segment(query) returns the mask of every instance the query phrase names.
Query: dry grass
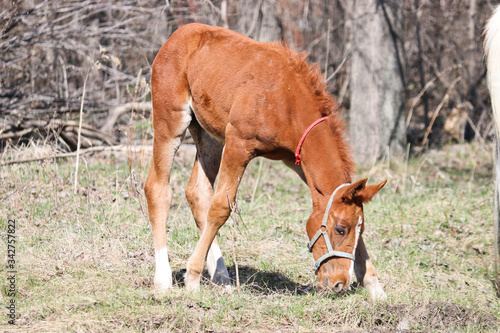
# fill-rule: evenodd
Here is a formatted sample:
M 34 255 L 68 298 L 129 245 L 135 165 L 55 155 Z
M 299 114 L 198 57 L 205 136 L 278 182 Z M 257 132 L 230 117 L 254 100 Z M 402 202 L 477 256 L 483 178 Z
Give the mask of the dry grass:
M 252 162 L 244 178 L 239 195 L 240 213 L 236 230 L 236 253 L 240 269 L 241 293 L 227 294 L 204 279 L 200 294 L 189 294 L 184 291 L 182 277 L 186 262 L 199 237 L 183 193 L 192 163 L 193 150 L 186 146 L 180 151 L 172 178 L 174 197 L 168 227 L 169 250 L 177 286 L 167 295 L 155 295 L 152 286 L 154 263 L 151 232 L 146 214 L 146 204 L 142 189 L 147 172 L 146 163 L 135 156 L 130 174 L 127 157 L 116 153 L 104 153 L 85 158 L 81 166 L 77 195 L 72 192 L 74 165 L 73 160 L 8 166 L 0 168 L 0 227 L 4 249 L 7 217 L 17 220 L 18 316 L 15 326 L 2 326 L 6 331 L 73 331 L 77 332 L 140 331 L 344 331 L 348 332 L 417 331 L 499 331 L 500 303 L 493 286 L 493 249 L 492 220 L 493 194 L 491 148 L 477 145 L 447 146 L 410 162 L 386 161 L 369 171 L 362 171 L 360 176 L 370 175 L 373 182 L 389 177 L 389 184 L 376 199 L 366 207 L 367 224 L 365 238 L 388 295 L 388 302 L 372 303 L 364 290 L 360 288 L 338 297 L 316 291 L 312 288 L 316 283 L 310 256 L 298 256 L 306 242 L 305 223 L 310 211 L 310 199 L 307 187 L 291 172 L 282 165 L 265 160 Z M 230 273 L 234 275 L 231 228 L 226 226 L 221 229 L 219 237 Z M 2 157 L 40 154 L 44 146 L 32 145 L 19 151 L 7 150 Z M 2 304 L 8 299 L 3 287 Z

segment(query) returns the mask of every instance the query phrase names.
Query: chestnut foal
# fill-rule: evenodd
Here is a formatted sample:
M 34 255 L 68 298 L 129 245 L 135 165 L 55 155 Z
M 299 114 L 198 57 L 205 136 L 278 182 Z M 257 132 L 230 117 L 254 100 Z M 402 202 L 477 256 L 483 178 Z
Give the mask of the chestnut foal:
M 193 170 L 186 189 L 186 196 L 201 236 L 187 264 L 185 283 L 187 290 L 197 290 L 200 286 L 200 276 L 206 263 L 212 281 L 229 287 L 230 281 L 215 234 L 230 215 L 240 181 L 250 160 L 259 156 L 282 161 L 302 178 L 310 187 L 313 209 L 306 226 L 310 242 L 308 246 L 315 259 L 320 288 L 326 287 L 338 292 L 350 284 L 353 273 L 375 298 L 385 297 L 361 236 L 364 228 L 363 203 L 369 201 L 386 183 L 366 186 L 366 178 L 351 184 L 351 176 L 355 167 L 348 147 L 343 136 L 343 123 L 334 111 L 337 107 L 335 101 L 325 90 L 325 82 L 317 66 L 307 64 L 303 55 L 298 55 L 285 46 L 274 43 L 261 43 L 226 29 L 198 24 L 188 24 L 177 30 L 160 49 L 153 64 L 151 80 L 154 132 L 152 165 L 145 187 L 154 240 L 156 267 L 154 282 L 157 289 L 164 290 L 172 286 L 172 275 L 168 258 L 166 235 L 166 224 L 173 191 L 169 183 L 173 159 L 188 128 L 195 142 L 197 151 Z M 214 191 L 214 183 L 218 174 L 218 184 Z

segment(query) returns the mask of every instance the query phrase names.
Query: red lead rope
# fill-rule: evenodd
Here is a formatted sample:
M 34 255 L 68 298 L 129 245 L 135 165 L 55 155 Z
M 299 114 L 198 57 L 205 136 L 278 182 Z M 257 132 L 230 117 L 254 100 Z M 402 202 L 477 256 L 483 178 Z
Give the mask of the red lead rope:
M 302 136 L 297 147 L 295 155 L 296 159 L 295 163 L 296 165 L 300 165 L 301 160 L 300 153 L 301 147 L 306 137 L 313 127 L 322 122 L 329 118 L 328 117 L 324 117 L 317 120 L 309 126 Z

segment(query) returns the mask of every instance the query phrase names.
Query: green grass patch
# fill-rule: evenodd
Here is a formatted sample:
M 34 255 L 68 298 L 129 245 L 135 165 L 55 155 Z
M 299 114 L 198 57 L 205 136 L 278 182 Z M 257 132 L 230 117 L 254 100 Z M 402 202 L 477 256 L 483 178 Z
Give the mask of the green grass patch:
M 358 177 L 370 176 L 370 184 L 388 178 L 389 182 L 377 197 L 365 207 L 366 225 L 364 238 L 387 295 L 387 302 L 373 303 L 365 290 L 360 287 L 340 296 L 314 290 L 316 282 L 311 255 L 299 255 L 307 241 L 305 224 L 311 210 L 309 190 L 296 175 L 282 164 L 263 160 L 253 161 L 244 175 L 238 197 L 238 213 L 219 231 L 219 241 L 231 276 L 236 276 L 232 249 L 235 244 L 242 292 L 229 294 L 203 278 L 200 294 L 188 294 L 182 283 L 186 262 L 199 239 L 184 193 L 194 158 L 186 149 L 176 161 L 172 177 L 174 196 L 167 225 L 170 259 L 176 285 L 170 292 L 160 295 L 153 293 L 154 254 L 151 231 L 147 217 L 147 205 L 142 189 L 147 173 L 148 160 L 134 160 L 131 169 L 126 158 L 117 154 L 95 155 L 82 162 L 77 192 L 73 192 L 74 160 L 14 165 L 0 168 L 0 221 L 2 248 L 7 249 L 7 219 L 16 218 L 17 318 L 15 326 L 4 326 L 9 331 L 175 331 L 187 332 L 204 331 L 347 331 L 351 332 L 380 331 L 418 331 L 497 332 L 500 318 L 500 301 L 494 288 L 493 209 L 493 185 L 491 147 L 456 144 L 409 161 L 386 161 L 369 170 L 362 171 Z M 7 287 L 1 289 L 3 304 L 8 300 Z

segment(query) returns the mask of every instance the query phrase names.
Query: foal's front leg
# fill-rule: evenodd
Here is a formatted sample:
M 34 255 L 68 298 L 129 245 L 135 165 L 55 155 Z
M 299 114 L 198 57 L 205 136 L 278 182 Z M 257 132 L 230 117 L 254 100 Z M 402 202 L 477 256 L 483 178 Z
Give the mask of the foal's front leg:
M 186 190 L 186 196 L 188 200 L 200 234 L 205 230 L 208 213 L 213 195 L 213 184 L 217 175 L 220 163 L 222 151 L 222 146 L 219 153 L 218 151 L 209 156 L 203 155 L 203 152 L 198 152 L 191 177 Z M 231 284 L 228 273 L 223 260 L 221 251 L 216 236 L 208 252 L 207 263 L 207 268 L 211 278 L 212 282 L 221 285 L 226 285 L 229 289 Z M 202 143 L 198 143 L 199 150 L 204 148 Z M 217 144 L 212 142 L 212 146 Z M 195 134 L 195 131 L 190 132 Z
M 221 166 L 217 188 L 210 205 L 207 218 L 207 223 L 201 234 L 200 238 L 192 255 L 188 261 L 185 282 L 187 291 L 198 290 L 200 286 L 200 278 L 208 252 L 219 228 L 224 224 L 229 217 L 234 203 L 240 181 L 246 167 L 250 159 L 250 154 L 244 147 L 243 143 L 237 139 L 230 136 L 231 131 L 226 130 L 226 146 L 222 157 Z
M 356 250 L 355 263 L 355 272 L 357 280 L 369 291 L 371 295 L 373 300 L 382 300 L 387 298 L 387 297 L 380 284 L 377 275 L 376 271 L 371 261 L 365 246 L 362 236 L 361 236 Z

